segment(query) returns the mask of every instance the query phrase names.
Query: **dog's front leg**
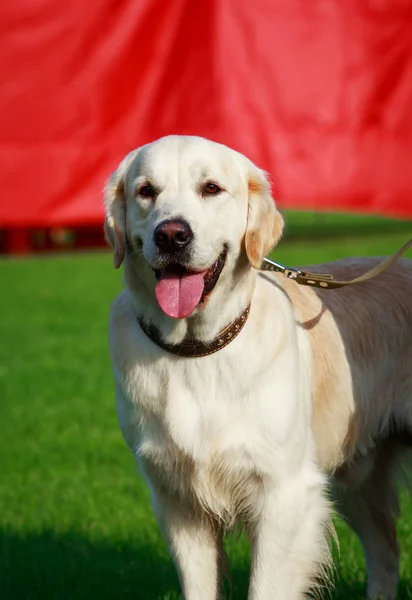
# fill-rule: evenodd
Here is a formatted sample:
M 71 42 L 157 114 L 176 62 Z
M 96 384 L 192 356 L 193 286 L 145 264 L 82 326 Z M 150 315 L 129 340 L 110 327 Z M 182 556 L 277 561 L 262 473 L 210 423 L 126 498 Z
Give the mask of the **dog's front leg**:
M 185 600 L 217 600 L 221 598 L 221 569 L 224 562 L 224 555 L 222 535 L 218 528 L 206 513 L 195 511 L 186 505 L 179 504 L 175 499 L 165 495 L 154 494 L 152 498 L 155 515 L 160 526 L 174 560 Z
M 252 551 L 252 564 L 249 594 L 249 600 L 302 600 L 306 593 L 316 582 L 321 565 L 327 557 L 327 545 L 325 541 L 325 526 L 328 520 L 328 506 L 323 494 L 323 479 L 312 468 L 282 483 L 271 482 L 264 485 L 261 509 L 255 520 L 248 525 Z

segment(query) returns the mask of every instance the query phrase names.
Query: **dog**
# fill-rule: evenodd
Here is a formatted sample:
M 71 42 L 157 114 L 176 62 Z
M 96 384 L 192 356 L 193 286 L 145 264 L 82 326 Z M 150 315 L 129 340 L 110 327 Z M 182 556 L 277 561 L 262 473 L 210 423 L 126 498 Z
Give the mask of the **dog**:
M 303 287 L 284 275 L 259 270 L 264 256 L 280 241 L 284 222 L 272 196 L 267 175 L 244 156 L 224 146 L 199 137 L 167 136 L 129 153 L 109 180 L 105 191 L 106 237 L 113 250 L 116 269 L 124 263 L 125 289 L 115 301 L 111 310 L 109 338 L 115 378 L 117 413 L 122 433 L 149 486 L 154 513 L 173 557 L 185 600 L 215 600 L 221 597 L 221 576 L 225 561 L 222 537 L 238 523 L 243 524 L 251 544 L 250 600 L 299 600 L 318 582 L 328 558 L 331 507 L 329 487 L 336 507 L 362 541 L 368 569 L 368 599 L 396 598 L 399 554 L 395 525 L 398 509 L 396 478 L 399 466 L 408 462 L 412 436 L 412 261 L 404 259 L 373 281 L 339 290 L 326 290 Z M 358 275 L 378 263 L 375 259 L 351 259 L 314 267 L 311 271 L 326 272 L 344 280 Z

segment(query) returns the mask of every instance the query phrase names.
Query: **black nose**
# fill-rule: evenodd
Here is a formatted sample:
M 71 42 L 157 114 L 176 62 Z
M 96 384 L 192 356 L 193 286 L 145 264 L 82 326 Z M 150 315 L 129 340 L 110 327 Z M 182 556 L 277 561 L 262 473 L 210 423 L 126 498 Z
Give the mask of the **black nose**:
M 173 253 L 183 249 L 190 243 L 193 238 L 193 233 L 188 223 L 182 219 L 177 219 L 173 220 L 168 220 L 161 223 L 154 229 L 154 242 L 159 249 L 168 253 Z

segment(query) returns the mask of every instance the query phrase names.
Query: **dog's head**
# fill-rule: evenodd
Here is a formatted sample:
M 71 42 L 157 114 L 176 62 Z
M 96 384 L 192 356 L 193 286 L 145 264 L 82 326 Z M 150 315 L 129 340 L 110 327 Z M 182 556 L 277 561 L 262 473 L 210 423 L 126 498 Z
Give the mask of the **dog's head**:
M 105 196 L 106 212 L 105 236 L 113 249 L 115 268 L 119 267 L 125 259 L 137 267 L 147 289 L 155 293 L 159 305 L 167 315 L 178 318 L 187 317 L 201 309 L 210 295 L 226 281 L 226 290 L 234 284 L 234 274 L 241 261 L 258 269 L 263 258 L 279 240 L 283 227 L 283 219 L 276 209 L 265 174 L 242 155 L 222 145 L 198 137 L 170 136 L 131 152 L 122 162 L 107 184 Z

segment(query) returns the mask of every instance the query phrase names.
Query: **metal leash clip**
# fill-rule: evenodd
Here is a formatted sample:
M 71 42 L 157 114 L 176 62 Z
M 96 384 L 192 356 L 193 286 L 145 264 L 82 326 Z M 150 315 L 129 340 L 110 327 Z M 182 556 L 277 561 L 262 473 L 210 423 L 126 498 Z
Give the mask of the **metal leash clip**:
M 281 264 L 264 257 L 262 265 L 260 270 L 266 271 L 279 272 L 283 274 L 288 278 L 296 280 L 299 275 L 302 275 L 302 272 L 299 270 L 291 267 L 287 267 Z

